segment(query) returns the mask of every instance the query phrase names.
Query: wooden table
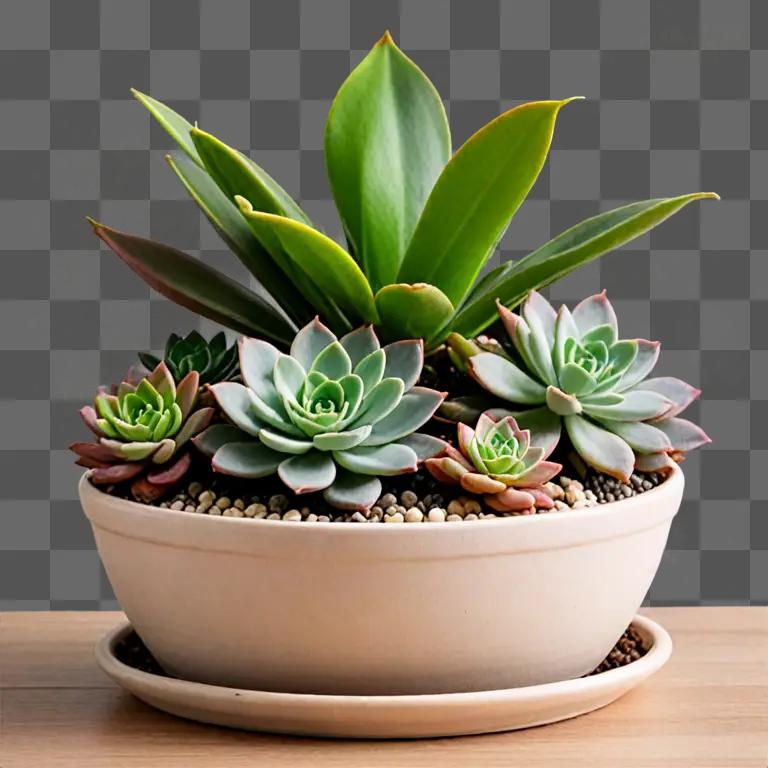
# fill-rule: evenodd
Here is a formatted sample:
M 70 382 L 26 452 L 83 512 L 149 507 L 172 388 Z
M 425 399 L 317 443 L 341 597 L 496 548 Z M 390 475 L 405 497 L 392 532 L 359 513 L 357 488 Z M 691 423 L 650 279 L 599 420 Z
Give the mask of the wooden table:
M 408 742 L 352 742 L 303 739 L 240 732 L 184 721 L 154 710 L 117 688 L 94 664 L 94 641 L 123 618 L 120 613 L 9 613 L 0 615 L 0 767 L 9 768 L 97 767 L 194 768 L 201 766 L 273 766 L 322 768 L 328 766 L 441 768 L 487 766 L 623 768 L 631 766 L 646 768 L 766 768 L 768 764 L 768 608 L 671 608 L 646 611 L 670 630 L 677 648 L 670 663 L 645 685 L 605 709 L 570 721 L 525 731 L 485 736 Z

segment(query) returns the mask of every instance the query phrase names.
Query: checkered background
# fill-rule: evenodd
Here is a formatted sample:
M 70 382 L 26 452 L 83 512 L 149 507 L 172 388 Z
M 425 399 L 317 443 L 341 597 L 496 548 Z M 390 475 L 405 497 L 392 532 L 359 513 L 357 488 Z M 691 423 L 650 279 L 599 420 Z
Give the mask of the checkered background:
M 323 125 L 331 98 L 351 67 L 387 28 L 434 81 L 446 100 L 456 145 L 493 116 L 521 100 L 586 95 L 561 113 L 549 164 L 503 240 L 500 258 L 517 257 L 584 217 L 627 201 L 703 189 L 719 191 L 724 201 L 691 206 L 658 230 L 564 280 L 550 291 L 556 300 L 576 300 L 605 286 L 618 309 L 624 336 L 648 336 L 665 344 L 660 370 L 704 387 L 705 399 L 692 410 L 715 442 L 686 461 L 686 494 L 649 600 L 655 604 L 767 603 L 768 587 L 768 1 L 759 0 L 347 0 L 2 0 L 0 55 L 0 365 L 0 609 L 90 609 L 116 606 L 75 493 L 78 474 L 66 445 L 83 434 L 76 411 L 100 382 L 118 380 L 138 349 L 159 348 L 170 331 L 186 332 L 197 319 L 155 295 L 110 253 L 99 249 L 84 216 L 176 245 L 241 278 L 246 278 L 162 161 L 170 142 L 129 94 L 131 85 L 151 94 L 259 160 L 331 233 L 339 232 L 322 163 Z

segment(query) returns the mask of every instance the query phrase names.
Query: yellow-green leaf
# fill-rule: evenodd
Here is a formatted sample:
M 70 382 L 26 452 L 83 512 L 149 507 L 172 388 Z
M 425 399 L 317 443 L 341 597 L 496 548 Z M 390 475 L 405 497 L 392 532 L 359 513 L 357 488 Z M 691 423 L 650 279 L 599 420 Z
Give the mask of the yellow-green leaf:
M 302 325 L 311 319 L 313 312 L 291 281 L 286 280 L 284 274 L 274 263 L 270 255 L 255 236 L 234 202 L 227 198 L 205 170 L 184 156 L 174 157 L 168 155 L 167 162 L 218 233 L 253 276 L 261 289 L 277 303 L 297 324 Z
M 190 132 L 193 127 L 188 121 L 172 109 L 161 102 L 135 89 L 130 89 L 133 95 L 150 113 L 184 152 L 197 164 L 202 166 L 202 162 L 190 137 Z
M 436 287 L 423 283 L 415 284 L 392 284 L 384 287 L 377 292 L 375 300 L 380 319 L 381 334 L 389 341 L 403 339 L 417 338 L 430 339 L 453 314 L 453 306 L 446 296 Z
M 333 240 L 303 223 L 285 217 L 254 210 L 246 199 L 237 196 L 236 201 L 256 234 L 265 239 L 275 238 L 286 255 L 300 270 L 312 280 L 319 292 L 334 302 L 342 312 L 363 322 L 375 322 L 378 318 L 372 291 L 363 273 L 352 257 Z
M 395 44 L 387 32 L 348 77 L 337 93 L 328 116 L 325 137 L 326 161 L 332 190 L 353 252 L 375 290 L 394 281 L 407 246 L 430 191 L 450 156 L 450 138 L 447 120 L 440 96 L 428 78 Z
M 239 195 L 249 200 L 254 209 L 291 218 L 307 224 L 311 224 L 308 218 L 294 200 L 268 173 L 249 158 L 212 135 L 196 127 L 191 130 L 191 139 L 207 171 L 230 200 Z
M 483 127 L 462 146 L 444 168 L 428 199 L 404 258 L 398 277 L 399 282 L 427 282 L 440 288 L 454 305 L 458 305 L 465 296 L 542 169 L 550 146 L 557 114 L 569 100 L 525 103 L 506 112 Z

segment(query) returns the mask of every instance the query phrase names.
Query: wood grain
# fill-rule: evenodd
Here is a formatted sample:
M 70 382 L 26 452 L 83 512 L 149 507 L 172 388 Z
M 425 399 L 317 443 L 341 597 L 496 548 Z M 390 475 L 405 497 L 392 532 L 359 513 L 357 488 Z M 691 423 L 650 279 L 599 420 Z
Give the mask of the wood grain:
M 497 735 L 423 741 L 369 742 L 329 741 L 244 733 L 183 721 L 155 711 L 114 686 L 94 665 L 92 645 L 105 631 L 123 618 L 117 613 L 0 614 L 0 767 L 11 768 L 81 766 L 85 768 L 196 768 L 204 766 L 367 767 L 439 768 L 524 765 L 528 768 L 602 768 L 766 768 L 768 764 L 768 608 L 660 608 L 646 612 L 670 630 L 677 649 L 668 665 L 645 685 L 605 709 L 577 719 L 537 729 Z

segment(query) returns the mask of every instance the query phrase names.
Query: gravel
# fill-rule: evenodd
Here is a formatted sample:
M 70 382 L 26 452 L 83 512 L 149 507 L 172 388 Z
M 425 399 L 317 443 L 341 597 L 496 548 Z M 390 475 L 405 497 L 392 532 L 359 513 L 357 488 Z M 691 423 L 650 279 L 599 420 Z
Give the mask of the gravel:
M 412 487 L 403 487 L 408 480 L 400 479 L 400 488 L 388 489 L 370 509 L 346 512 L 328 507 L 319 494 L 301 497 L 290 497 L 283 492 L 255 495 L 244 492 L 244 486 L 236 487 L 223 478 L 212 477 L 208 482 L 193 481 L 173 496 L 158 503 L 160 507 L 177 511 L 257 520 L 264 519 L 291 522 L 335 522 L 413 524 L 474 521 L 506 517 L 583 509 L 627 498 L 646 492 L 664 480 L 661 474 L 633 474 L 628 484 L 602 474 L 590 473 L 582 481 L 561 475 L 556 481 L 545 484 L 542 489 L 554 502 L 554 509 L 532 507 L 521 511 L 502 513 L 490 509 L 482 503 L 482 497 L 467 495 L 447 496 L 452 489 L 437 485 L 429 476 L 418 473 L 410 478 Z M 304 503 L 300 506 L 296 503 L 299 499 Z

